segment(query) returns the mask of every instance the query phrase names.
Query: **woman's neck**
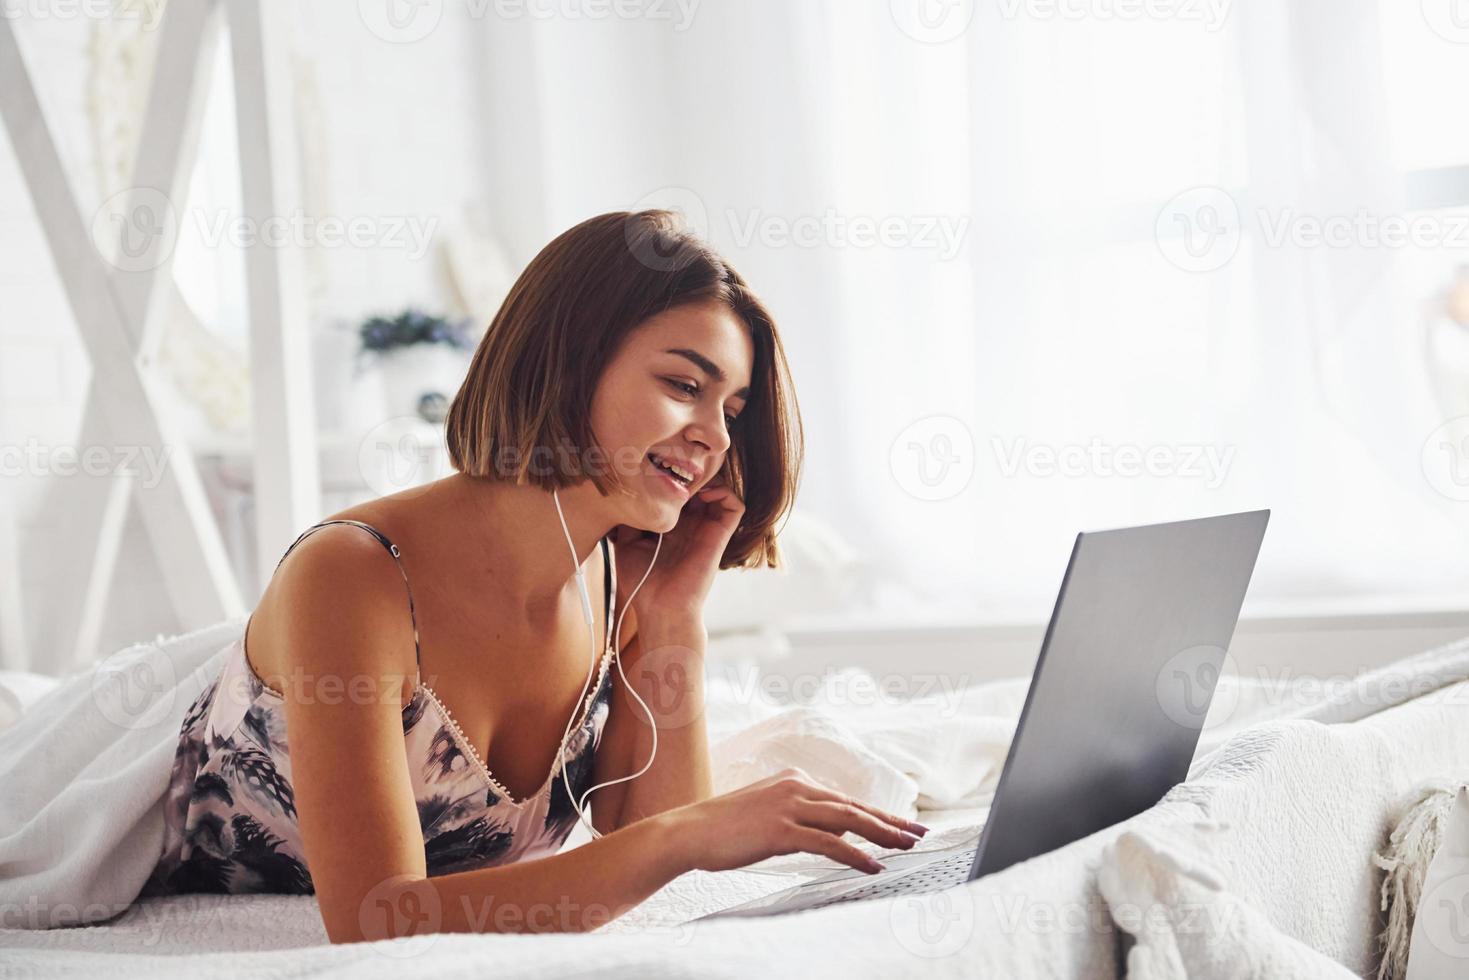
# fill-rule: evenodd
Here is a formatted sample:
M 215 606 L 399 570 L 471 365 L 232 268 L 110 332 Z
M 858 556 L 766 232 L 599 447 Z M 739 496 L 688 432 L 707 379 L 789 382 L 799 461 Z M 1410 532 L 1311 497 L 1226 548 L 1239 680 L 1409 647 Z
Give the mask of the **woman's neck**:
M 584 567 L 614 523 L 608 513 L 608 502 L 590 481 L 556 491 L 575 552 L 575 564 L 552 492 L 536 487 L 455 474 L 434 483 L 443 505 L 435 510 L 448 544 L 470 550 L 469 568 L 483 569 L 494 578 L 499 593 L 530 610 L 557 610 L 566 596 L 575 593 L 574 567 Z

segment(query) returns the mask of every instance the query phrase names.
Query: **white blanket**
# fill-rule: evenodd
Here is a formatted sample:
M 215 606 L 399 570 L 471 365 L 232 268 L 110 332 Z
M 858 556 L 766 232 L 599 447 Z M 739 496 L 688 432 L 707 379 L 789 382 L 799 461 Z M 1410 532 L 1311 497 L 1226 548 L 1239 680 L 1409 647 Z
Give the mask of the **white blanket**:
M 243 617 L 185 635 L 132 646 L 61 680 L 0 734 L 0 918 L 0 927 L 42 928 L 101 921 L 126 911 L 162 852 L 164 826 L 162 805 L 185 712 L 223 666 L 224 646 L 243 629 Z
M 1113 979 L 1114 935 L 1093 883 L 1100 850 L 1113 833 L 1105 832 L 952 892 L 942 908 L 934 896 L 855 903 L 781 917 L 688 922 L 695 915 L 748 896 L 735 893 L 741 874 L 684 876 L 594 936 L 443 935 L 340 947 L 327 946 L 312 897 L 198 895 L 144 901 L 114 923 L 89 929 L 0 932 L 0 961 L 24 976 L 70 976 L 89 972 L 153 978 L 207 975 L 400 976 L 406 971 L 439 977 L 672 977 L 761 975 L 778 963 L 783 974 L 819 977 L 976 976 Z M 1429 773 L 1469 762 L 1469 732 L 1452 717 L 1460 709 L 1419 700 L 1359 725 L 1328 726 L 1298 721 L 1268 723 L 1238 736 L 1196 783 L 1183 784 L 1167 801 L 1128 823 L 1159 826 L 1203 816 L 1235 827 L 1215 857 L 1231 870 L 1231 886 L 1287 932 L 1366 974 L 1375 894 L 1367 856 L 1386 827 L 1383 802 Z
M 987 807 L 992 799 L 1028 690 L 1028 676 L 956 688 L 936 683 L 933 690 L 905 699 L 884 692 L 870 673 L 854 667 L 830 674 L 797 706 L 779 706 L 763 695 L 757 677 L 747 670 L 716 665 L 708 677 L 709 722 L 718 793 L 737 788 L 793 764 L 839 788 L 906 817 L 925 811 Z M 1307 676 L 1227 675 L 1220 677 L 1195 757 L 1194 772 L 1233 735 L 1265 720 L 1293 718 L 1331 723 L 1350 722 L 1469 678 L 1469 642 L 1469 637 L 1353 677 L 1319 678 Z
M 215 972 L 223 961 L 206 955 L 177 959 L 179 953 L 298 948 L 290 954 L 264 951 L 250 958 L 252 970 L 399 972 L 408 942 L 318 949 L 325 940 L 313 899 L 275 896 L 181 896 L 131 904 L 162 844 L 161 803 L 180 722 L 189 704 L 218 672 L 222 649 L 243 627 L 243 618 L 165 642 L 137 646 L 109 658 L 102 671 L 72 676 L 39 701 L 0 740 L 0 909 L 18 929 L 0 931 L 0 945 L 13 963 L 21 950 L 65 950 L 66 955 L 25 954 L 28 970 L 100 968 L 89 959 L 95 952 L 127 950 L 137 974 Z M 695 872 L 672 883 L 649 902 L 599 931 L 595 947 L 583 936 L 426 937 L 414 966 L 445 973 L 492 970 L 498 975 L 571 975 L 625 967 L 641 976 L 685 974 L 657 970 L 656 963 L 682 962 L 702 975 L 743 974 L 778 958 L 791 969 L 829 976 L 835 969 L 861 976 L 910 970 L 924 953 L 913 915 L 891 902 L 858 903 L 790 917 L 701 923 L 694 941 L 689 918 L 786 886 L 782 879 L 739 873 L 705 875 Z M 842 783 L 844 751 L 891 770 L 886 782 L 895 804 L 909 794 L 923 821 L 953 832 L 924 846 L 973 836 L 984 815 L 1028 681 L 1020 679 L 932 695 L 909 705 L 829 704 L 818 729 L 825 747 L 802 767 L 828 782 Z M 1469 676 L 1468 640 L 1403 661 L 1336 690 L 1287 688 L 1246 679 L 1222 682 L 1200 752 L 1200 762 L 1229 736 L 1266 718 L 1288 716 L 1347 721 Z M 718 681 L 710 684 L 710 729 L 725 783 L 790 763 L 794 719 L 818 717 L 807 707 L 784 708 L 743 697 Z M 803 964 L 801 920 L 815 913 L 841 942 L 824 944 Z M 35 927 L 109 919 L 127 910 L 103 928 L 38 932 Z M 812 857 L 793 855 L 761 865 L 811 873 Z M 893 960 L 894 939 L 920 944 L 901 961 Z M 965 966 L 951 958 L 931 964 L 938 976 Z M 1037 867 L 1055 867 L 1059 857 L 1037 860 Z M 998 889 L 1009 874 L 987 878 Z

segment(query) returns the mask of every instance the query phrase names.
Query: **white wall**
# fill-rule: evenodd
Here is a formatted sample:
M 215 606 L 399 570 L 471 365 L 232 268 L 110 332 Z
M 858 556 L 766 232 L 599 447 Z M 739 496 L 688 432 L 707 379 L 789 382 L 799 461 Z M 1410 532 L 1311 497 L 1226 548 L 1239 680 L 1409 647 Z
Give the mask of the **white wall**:
M 796 84 L 817 52 L 802 49 L 802 38 L 821 38 L 825 25 L 811 21 L 807 35 L 790 29 L 774 4 L 752 17 L 743 3 L 709 5 L 686 34 L 657 22 L 617 24 L 596 22 L 475 19 L 468 5 L 446 2 L 438 28 L 410 43 L 393 43 L 366 29 L 356 4 L 295 4 L 305 202 L 312 215 L 340 218 L 393 216 L 432 223 L 439 239 L 471 203 L 480 202 L 517 272 L 554 231 L 598 211 L 633 205 L 642 195 L 670 184 L 695 184 L 713 201 L 758 202 L 772 212 L 794 216 L 823 194 L 820 147 L 836 155 L 846 144 L 826 144 L 824 102 L 803 103 Z M 50 447 L 76 440 L 88 366 L 8 146 L 0 142 L 0 445 L 19 445 L 32 436 Z M 412 302 L 434 307 L 444 294 L 444 274 L 434 250 L 419 256 L 389 247 L 312 249 L 304 255 L 319 347 L 319 420 L 326 427 L 345 423 L 332 391 L 344 381 L 352 336 L 335 328 Z M 794 370 L 814 390 L 832 391 L 869 382 L 857 371 L 841 374 L 824 339 L 850 310 L 813 284 L 827 259 L 821 249 L 734 249 L 731 258 L 781 313 Z M 31 18 L 15 24 L 86 216 L 99 199 L 88 107 L 89 22 Z M 84 587 L 86 569 L 58 567 L 47 559 L 51 543 L 69 532 L 64 520 L 42 527 L 35 505 L 55 485 L 35 473 L 6 481 L 18 491 L 24 595 L 37 667 L 43 670 L 61 626 L 48 616 L 52 596 Z M 163 599 L 155 559 L 137 520 L 131 520 L 99 652 L 176 627 Z M 844 417 L 807 402 L 808 461 L 803 499 L 834 505 L 852 496 L 841 476 Z M 1353 633 L 1347 662 L 1414 648 L 1461 626 L 1398 624 L 1389 632 Z M 1022 670 L 1032 640 L 997 642 L 996 661 Z M 1349 639 L 1329 622 L 1307 640 L 1323 652 Z M 750 138 L 783 110 L 785 125 L 773 149 Z M 222 289 L 221 322 L 243 323 L 234 293 Z M 1054 534 L 1070 536 L 1081 522 L 1058 511 Z M 785 105 L 751 96 L 750 91 L 792 94 Z M 1040 562 L 1045 542 L 1035 542 L 1019 559 Z M 962 636 L 953 656 L 972 654 L 974 636 Z M 885 108 L 900 115 L 909 105 L 900 98 Z M 1013 376 L 1014 362 L 996 359 L 997 369 Z M 900 537 L 914 529 L 890 520 Z M 1278 649 L 1262 638 L 1255 650 Z
M 1032 674 L 1045 631 L 1045 622 L 1002 624 L 963 623 L 928 626 L 875 625 L 814 622 L 789 629 L 790 657 L 769 665 L 770 672 L 790 678 L 816 676 L 851 665 L 865 668 L 880 680 L 886 675 L 901 675 L 910 680 L 927 676 L 950 678 L 955 687 Z M 1233 673 L 1279 685 L 1300 676 L 1339 681 L 1380 666 L 1469 636 L 1469 614 L 1427 614 L 1418 616 L 1353 617 L 1339 616 L 1305 619 L 1290 617 L 1242 617 L 1228 650 Z
M 354 5 L 297 5 L 296 61 L 303 123 L 302 148 L 306 212 L 319 217 L 400 216 L 438 233 L 459 219 L 467 204 L 488 194 L 489 176 L 483 160 L 482 94 L 475 90 L 482 53 L 474 26 L 455 22 L 465 8 L 450 4 L 439 30 L 413 44 L 389 44 L 365 28 Z M 0 446 L 23 447 L 31 437 L 47 448 L 76 444 L 90 367 L 10 147 L 0 137 Z M 410 303 L 442 308 L 446 296 L 435 235 L 423 255 L 389 241 L 379 247 L 319 248 L 305 252 L 313 324 L 318 336 L 318 418 L 324 427 L 344 424 L 333 383 L 343 381 L 354 335 L 343 330 L 373 312 L 393 312 Z M 101 201 L 88 89 L 93 23 L 52 17 L 21 17 L 14 22 L 30 70 L 86 219 Z M 55 616 L 48 597 L 86 587 L 87 569 L 59 567 L 49 559 L 50 543 L 69 532 L 67 526 L 43 526 L 36 506 L 60 478 L 26 465 L 24 475 L 4 479 L 14 492 L 31 669 L 46 670 L 68 630 Z M 141 521 L 134 512 L 128 522 L 98 655 L 144 637 L 177 630 Z M 234 289 L 223 289 L 229 308 L 217 311 L 222 330 L 243 348 L 243 336 L 231 336 L 230 323 L 244 323 Z M 0 663 L 14 654 L 0 649 Z

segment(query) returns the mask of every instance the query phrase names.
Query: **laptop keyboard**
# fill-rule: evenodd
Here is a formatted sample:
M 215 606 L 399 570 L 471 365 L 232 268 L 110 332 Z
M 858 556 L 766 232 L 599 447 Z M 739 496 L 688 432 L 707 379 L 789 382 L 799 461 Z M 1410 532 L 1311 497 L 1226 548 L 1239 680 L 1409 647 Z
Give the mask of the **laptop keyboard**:
M 815 908 L 845 902 L 874 899 L 907 894 L 920 894 L 939 891 L 964 883 L 974 860 L 976 849 L 969 849 L 909 873 L 885 881 L 877 882 L 815 903 L 808 907 Z

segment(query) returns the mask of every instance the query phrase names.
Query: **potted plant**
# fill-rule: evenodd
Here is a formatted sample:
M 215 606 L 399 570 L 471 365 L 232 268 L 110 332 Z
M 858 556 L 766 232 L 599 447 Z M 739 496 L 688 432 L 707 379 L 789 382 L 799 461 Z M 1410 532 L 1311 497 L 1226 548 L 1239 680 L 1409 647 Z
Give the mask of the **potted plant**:
M 442 422 L 447 412 L 449 401 L 465 376 L 476 341 L 470 331 L 471 321 L 428 314 L 414 307 L 392 316 L 373 316 L 360 324 L 359 371 L 363 360 L 375 363 L 381 373 L 385 409 L 392 416 L 416 415 L 432 423 Z

